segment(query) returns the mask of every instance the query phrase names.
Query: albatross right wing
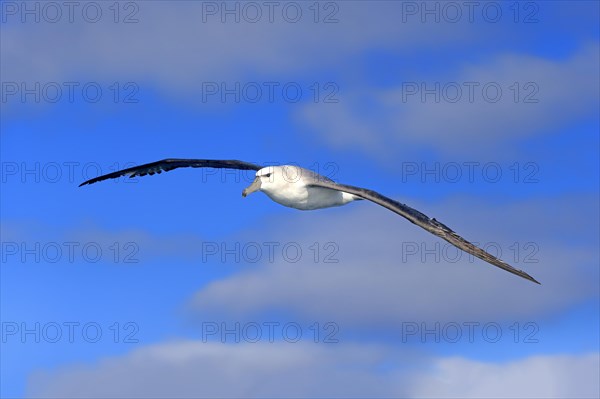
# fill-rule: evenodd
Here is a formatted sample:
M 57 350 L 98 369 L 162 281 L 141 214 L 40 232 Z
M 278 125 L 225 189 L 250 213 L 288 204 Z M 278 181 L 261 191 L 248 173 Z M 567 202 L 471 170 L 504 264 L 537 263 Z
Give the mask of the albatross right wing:
M 372 190 L 362 188 L 323 180 L 308 183 L 309 186 L 321 187 L 352 194 L 375 203 L 388 209 L 407 219 L 412 223 L 445 240 L 460 249 L 502 269 L 538 284 L 540 283 L 524 271 L 515 268 L 471 243 L 460 236 L 447 226 L 433 218 L 430 218 L 426 215 L 413 208 L 384 196 Z

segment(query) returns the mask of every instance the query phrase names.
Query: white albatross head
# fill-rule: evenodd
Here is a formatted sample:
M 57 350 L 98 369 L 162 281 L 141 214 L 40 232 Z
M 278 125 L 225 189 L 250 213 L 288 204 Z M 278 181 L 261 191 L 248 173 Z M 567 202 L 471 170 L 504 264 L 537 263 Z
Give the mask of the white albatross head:
M 271 193 L 285 191 L 286 188 L 297 183 L 303 184 L 302 178 L 310 172 L 311 175 L 315 173 L 293 165 L 284 165 L 280 166 L 271 166 L 265 167 L 257 171 L 253 183 L 242 191 L 242 196 L 245 197 L 250 194 L 257 191 L 262 191 L 266 193 Z

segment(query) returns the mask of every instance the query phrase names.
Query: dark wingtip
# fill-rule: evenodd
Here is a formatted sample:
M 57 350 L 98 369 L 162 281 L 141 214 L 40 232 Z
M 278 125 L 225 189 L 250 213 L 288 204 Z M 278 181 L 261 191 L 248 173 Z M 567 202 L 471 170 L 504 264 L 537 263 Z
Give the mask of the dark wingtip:
M 541 283 L 532 277 L 531 276 L 531 281 L 539 285 L 541 285 Z
M 93 178 L 91 179 L 90 179 L 81 183 L 78 187 L 81 187 L 85 185 L 90 185 L 97 182 L 98 181 L 102 180 L 98 178 Z
M 541 283 L 534 278 L 528 274 L 524 272 L 521 271 L 522 275 L 521 273 L 520 276 L 539 285 L 541 285 Z

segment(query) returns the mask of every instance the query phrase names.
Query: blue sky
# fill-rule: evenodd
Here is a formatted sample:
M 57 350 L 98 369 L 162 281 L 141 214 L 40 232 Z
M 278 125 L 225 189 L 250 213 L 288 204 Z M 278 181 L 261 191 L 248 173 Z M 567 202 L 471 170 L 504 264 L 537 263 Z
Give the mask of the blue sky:
M 599 5 L 593 1 L 480 2 L 472 11 L 462 2 L 281 2 L 271 11 L 266 3 L 159 1 L 81 3 L 72 12 L 63 3 L 1 2 L 1 258 L 1 397 L 312 397 L 335 396 L 412 397 L 595 397 L 599 396 L 599 300 Z M 78 188 L 80 182 L 104 172 L 164 158 L 239 159 L 265 165 L 290 163 L 308 167 L 341 182 L 371 188 L 423 211 L 543 282 L 540 287 L 456 251 L 392 213 L 366 202 L 311 213 L 284 208 L 259 193 L 242 199 L 240 191 L 252 181 L 251 173 L 182 169 L 158 176 L 114 181 Z

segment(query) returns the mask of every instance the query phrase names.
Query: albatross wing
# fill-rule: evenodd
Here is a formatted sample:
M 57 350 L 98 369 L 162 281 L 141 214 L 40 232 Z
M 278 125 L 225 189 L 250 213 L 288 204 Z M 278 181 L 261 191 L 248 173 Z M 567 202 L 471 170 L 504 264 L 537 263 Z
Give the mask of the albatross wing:
M 128 175 L 131 179 L 132 177 L 158 174 L 182 167 L 203 168 L 220 168 L 246 170 L 259 170 L 263 167 L 250 163 L 237 160 L 217 160 L 195 159 L 165 159 L 162 160 L 125 169 L 97 177 L 86 181 L 80 184 L 79 187 L 108 179 L 112 179 Z
M 460 249 L 502 269 L 538 284 L 541 284 L 538 281 L 525 272 L 513 267 L 466 240 L 460 236 L 447 226 L 433 218 L 430 218 L 426 215 L 413 208 L 384 196 L 374 191 L 358 187 L 322 180 L 309 183 L 312 186 L 321 187 L 349 193 L 373 202 L 386 208 L 409 220 L 412 223 L 445 240 Z

